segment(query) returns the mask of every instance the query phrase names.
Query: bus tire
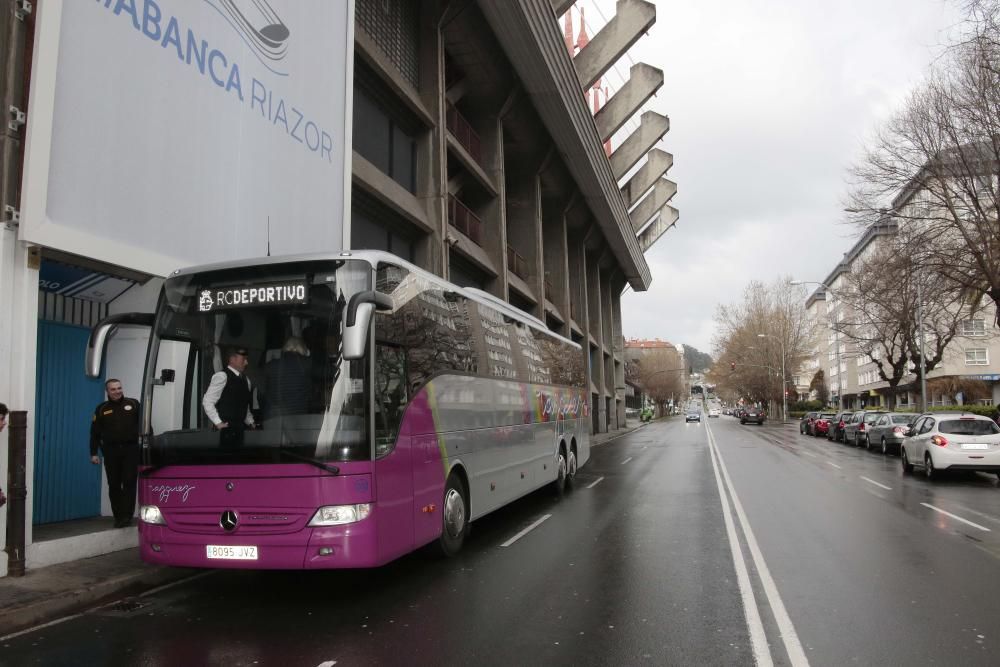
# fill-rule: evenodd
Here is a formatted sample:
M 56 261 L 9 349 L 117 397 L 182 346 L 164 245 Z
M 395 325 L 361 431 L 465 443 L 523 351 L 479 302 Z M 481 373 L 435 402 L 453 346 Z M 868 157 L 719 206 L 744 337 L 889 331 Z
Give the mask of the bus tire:
M 576 477 L 578 464 L 577 463 L 577 458 L 575 448 L 571 446 L 568 452 L 567 461 L 567 466 L 566 487 L 572 487 Z
M 442 505 L 442 531 L 438 543 L 438 550 L 442 556 L 449 557 L 456 555 L 461 549 L 468 532 L 469 518 L 467 495 L 464 483 L 457 474 L 452 473 L 449 477 L 445 488 Z
M 552 482 L 552 489 L 557 496 L 562 496 L 565 492 L 567 487 L 568 469 L 568 464 L 565 445 L 560 445 L 557 454 L 557 461 L 556 463 L 557 475 L 556 479 Z

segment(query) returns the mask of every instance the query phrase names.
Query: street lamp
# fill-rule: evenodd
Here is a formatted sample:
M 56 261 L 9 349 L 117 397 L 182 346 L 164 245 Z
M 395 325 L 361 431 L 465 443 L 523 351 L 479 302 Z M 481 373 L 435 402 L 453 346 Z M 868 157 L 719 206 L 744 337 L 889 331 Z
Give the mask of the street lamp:
M 838 385 L 838 412 L 843 410 L 843 400 L 844 386 L 843 369 L 841 362 L 839 336 L 839 331 L 836 327 L 832 327 L 835 335 L 835 349 L 837 369 Z M 818 285 L 834 294 L 834 290 L 824 283 L 812 281 L 793 280 L 788 284 L 793 285 L 800 285 L 811 284 Z
M 787 397 L 785 381 L 785 352 L 784 341 L 779 337 L 770 334 L 758 333 L 756 337 L 765 338 L 773 338 L 778 340 L 781 350 L 782 357 L 781 378 L 782 403 L 783 409 L 783 422 L 787 422 Z

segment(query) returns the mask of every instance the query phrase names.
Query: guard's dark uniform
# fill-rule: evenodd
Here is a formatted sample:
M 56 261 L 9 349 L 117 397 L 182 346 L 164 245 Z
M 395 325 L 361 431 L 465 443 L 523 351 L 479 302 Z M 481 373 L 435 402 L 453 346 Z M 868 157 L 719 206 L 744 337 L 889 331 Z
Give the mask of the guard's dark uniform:
M 116 525 L 126 525 L 131 519 L 135 511 L 136 487 L 139 461 L 140 405 L 137 400 L 124 397 L 118 401 L 105 401 L 96 408 L 91 426 L 90 449 L 91 456 L 96 456 L 99 448 L 103 454 L 109 489 L 109 495 Z
M 224 422 L 228 422 L 229 426 L 220 432 L 220 444 L 224 446 L 233 446 L 242 444 L 244 431 L 247 427 L 245 422 L 252 395 L 248 378 L 245 374 L 237 375 L 227 367 L 224 371 L 226 375 L 226 383 L 216 406 L 220 417 Z

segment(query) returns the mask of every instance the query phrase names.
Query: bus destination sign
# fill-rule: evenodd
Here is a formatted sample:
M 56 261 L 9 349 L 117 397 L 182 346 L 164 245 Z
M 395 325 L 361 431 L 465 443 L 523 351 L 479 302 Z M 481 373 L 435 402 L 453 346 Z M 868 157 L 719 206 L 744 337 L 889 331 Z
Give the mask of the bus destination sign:
M 219 310 L 250 307 L 301 304 L 307 303 L 307 284 L 303 282 L 260 283 L 250 287 L 211 288 L 200 290 L 198 298 L 198 312 L 210 312 Z

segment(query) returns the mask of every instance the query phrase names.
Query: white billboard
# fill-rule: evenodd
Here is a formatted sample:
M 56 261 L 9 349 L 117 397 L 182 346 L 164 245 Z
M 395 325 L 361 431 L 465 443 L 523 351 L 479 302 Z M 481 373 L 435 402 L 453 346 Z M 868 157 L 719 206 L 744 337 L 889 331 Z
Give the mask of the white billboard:
M 349 234 L 349 217 L 354 0 L 45 0 L 39 8 L 31 84 L 20 236 L 23 240 L 158 275 L 186 265 L 260 256 L 343 249 Z

